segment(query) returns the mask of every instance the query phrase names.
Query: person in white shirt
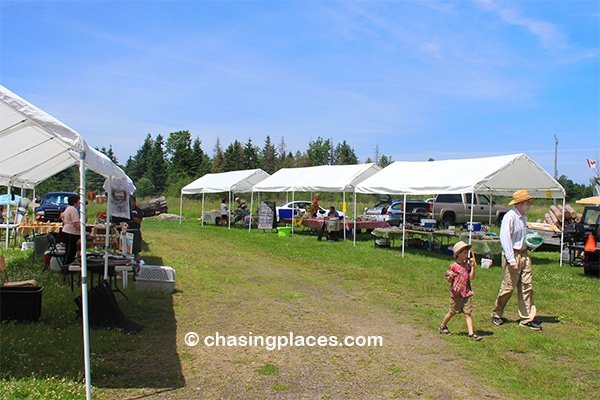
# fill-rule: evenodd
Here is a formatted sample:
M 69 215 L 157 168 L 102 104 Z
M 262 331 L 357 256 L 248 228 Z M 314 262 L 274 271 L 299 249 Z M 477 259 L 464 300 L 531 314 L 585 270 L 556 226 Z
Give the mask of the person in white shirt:
M 227 226 L 228 224 L 228 212 L 227 199 L 223 199 L 220 206 L 220 216 L 221 214 L 220 225 L 223 226 Z
M 501 325 L 505 322 L 502 317 L 505 307 L 516 287 L 518 299 L 518 312 L 520 319 L 520 325 L 535 330 L 541 330 L 541 325 L 534 321 L 536 314 L 536 308 L 533 297 L 532 276 L 532 264 L 527 249 L 525 239 L 527 232 L 527 220 L 526 213 L 532 205 L 531 197 L 526 190 L 522 189 L 513 193 L 513 199 L 509 204 L 515 207 L 506 213 L 502 220 L 500 231 L 500 240 L 502 248 L 502 283 L 492 313 L 492 322 L 496 325 Z

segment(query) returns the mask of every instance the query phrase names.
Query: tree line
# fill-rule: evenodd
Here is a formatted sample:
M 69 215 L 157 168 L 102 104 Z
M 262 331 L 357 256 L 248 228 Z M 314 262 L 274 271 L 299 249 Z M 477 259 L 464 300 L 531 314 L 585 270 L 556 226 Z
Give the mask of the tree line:
M 205 174 L 261 168 L 267 173 L 272 174 L 282 168 L 306 167 L 324 165 L 345 165 L 356 164 L 360 162 L 354 150 L 345 140 L 340 143 L 334 143 L 332 139 L 325 139 L 321 137 L 309 142 L 306 150 L 293 152 L 288 150 L 283 136 L 276 146 L 268 135 L 262 146 L 255 145 L 250 137 L 245 143 L 235 140 L 224 149 L 218 137 L 214 146 L 212 158 L 204 149 L 202 142 L 197 136 L 194 140 L 188 130 L 170 133 L 166 139 L 160 134 L 155 137 L 148 133 L 143 143 L 134 156 L 130 156 L 124 165 L 120 164 L 111 147 L 98 149 L 123 169 L 133 181 L 137 189 L 136 193 L 139 197 L 158 196 L 179 196 L 182 187 Z M 76 165 L 39 184 L 37 190 L 42 193 L 59 190 L 77 190 L 80 178 Z M 557 179 L 567 192 L 567 201 L 592 196 L 592 186 L 577 184 L 563 175 Z M 103 192 L 104 178 L 89 170 L 86 175 L 87 188 L 91 191 Z M 379 153 L 379 149 L 376 145 L 373 158 L 368 157 L 364 162 L 377 164 L 384 167 L 393 162 L 391 157 Z
M 199 137 L 193 140 L 188 130 L 170 133 L 166 141 L 162 135 L 158 135 L 154 138 L 149 134 L 137 153 L 128 159 L 124 167 L 125 171 L 135 183 L 139 194 L 143 196 L 162 194 L 178 195 L 182 187 L 194 180 L 208 173 L 217 173 L 261 168 L 266 172 L 272 174 L 282 168 L 288 168 L 324 165 L 341 165 L 358 164 L 359 160 L 353 148 L 345 141 L 336 144 L 330 139 L 319 138 L 309 142 L 308 147 L 304 152 L 298 151 L 294 153 L 288 150 L 283 136 L 276 146 L 268 135 L 262 147 L 258 146 L 249 138 L 245 143 L 235 140 L 224 149 L 218 137 L 213 150 L 213 157 L 209 156 L 203 148 Z M 384 155 L 375 160 L 378 164 L 385 166 L 391 163 L 391 158 Z M 369 158 L 366 162 L 373 162 Z

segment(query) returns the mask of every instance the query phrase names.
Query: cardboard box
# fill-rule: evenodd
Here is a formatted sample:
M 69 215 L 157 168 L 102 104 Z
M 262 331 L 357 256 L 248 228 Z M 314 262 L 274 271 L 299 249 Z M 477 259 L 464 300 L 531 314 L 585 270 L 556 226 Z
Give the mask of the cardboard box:
M 43 287 L 19 287 L 15 286 L 9 287 L 2 286 L 0 289 L 0 321 L 8 320 L 35 321 L 39 320 L 41 314 L 42 294 Z

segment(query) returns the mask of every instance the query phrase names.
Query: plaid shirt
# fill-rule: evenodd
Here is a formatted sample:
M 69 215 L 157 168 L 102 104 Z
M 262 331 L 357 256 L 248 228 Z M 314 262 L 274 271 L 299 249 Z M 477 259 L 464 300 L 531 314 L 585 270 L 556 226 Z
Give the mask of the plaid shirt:
M 453 262 L 448 269 L 445 275 L 447 279 L 451 274 L 456 274 L 451 283 L 450 288 L 450 297 L 455 298 L 462 298 L 472 296 L 473 292 L 471 288 L 470 279 L 471 265 L 467 262 L 461 263 L 457 262 Z

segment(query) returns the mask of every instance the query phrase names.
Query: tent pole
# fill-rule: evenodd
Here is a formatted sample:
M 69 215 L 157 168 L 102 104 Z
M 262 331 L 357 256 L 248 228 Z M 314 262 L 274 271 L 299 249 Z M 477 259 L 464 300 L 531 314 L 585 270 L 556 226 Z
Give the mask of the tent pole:
M 295 212 L 295 208 L 292 208 L 291 212 L 292 216 L 292 222 L 291 233 L 293 236 L 294 232 L 294 224 L 295 218 L 294 220 Z M 294 205 L 295 199 L 295 191 L 292 191 L 292 202 Z
M 6 219 L 6 242 L 5 247 L 8 251 L 9 243 L 9 239 L 10 233 L 9 229 L 10 221 L 10 212 L 11 192 L 11 184 L 10 181 L 7 187 L 7 207 L 5 221 Z
M 344 212 L 343 223 L 342 230 L 343 228 L 343 237 L 345 241 L 346 239 L 346 206 L 345 208 L 346 202 L 346 195 L 345 191 L 343 192 L 343 196 L 342 211 Z
M 405 220 L 406 200 L 406 193 L 404 193 L 403 199 L 404 205 L 403 210 L 404 216 L 403 214 L 402 231 L 402 257 L 404 257 L 405 251 L 405 235 L 406 225 Z
M 564 221 L 565 223 L 564 216 L 565 212 L 563 211 L 562 214 L 562 220 L 561 225 L 562 229 L 561 230 L 560 251 L 560 257 L 559 266 L 561 266 L 562 268 L 563 263 L 563 259 L 562 254 L 564 246 L 564 230 L 565 226 Z M 567 196 L 563 195 L 563 201 L 562 206 L 563 204 L 563 209 L 564 211 L 565 209 L 565 205 L 566 197 Z
M 182 220 L 182 203 L 183 193 L 180 193 L 180 215 L 179 222 L 181 226 Z
M 356 235 L 357 211 L 356 213 L 357 205 L 356 194 L 356 190 L 354 190 L 353 200 L 354 205 L 353 216 L 354 220 L 353 235 L 353 243 L 355 247 L 356 245 Z
M 105 226 L 105 251 L 104 274 L 104 279 L 107 280 L 108 278 L 108 260 L 109 238 L 109 234 L 111 218 L 110 207 L 110 200 L 112 197 L 112 176 L 108 176 L 108 187 L 107 192 L 108 196 L 107 203 L 107 210 Z
M 251 201 L 249 219 L 249 224 L 248 229 L 249 233 L 251 231 L 252 219 L 253 201 L 253 196 L 254 192 L 252 190 L 251 192 Z M 244 217 L 245 218 L 242 214 L 242 221 L 244 221 Z
M 470 226 L 469 224 L 470 229 L 468 229 L 469 233 L 469 243 L 467 244 L 471 244 L 472 242 L 472 237 L 474 228 L 473 227 L 473 213 L 474 205 L 475 191 L 473 188 L 473 190 L 471 193 L 471 201 L 470 220 Z
M 201 215 L 201 226 L 205 225 L 204 224 L 204 216 L 205 198 L 205 194 L 206 193 L 202 192 L 202 198 Z
M 228 229 L 231 229 L 231 205 L 232 193 L 230 189 L 228 192 L 228 203 L 229 207 L 227 215 L 228 217 Z
M 86 399 L 91 399 L 91 376 L 89 338 L 88 303 L 87 276 L 86 231 L 87 211 L 85 201 L 80 204 L 80 252 L 81 260 L 80 262 L 81 268 L 82 314 L 83 336 L 84 365 L 86 392 Z M 85 152 L 81 150 L 79 162 L 80 182 L 80 196 L 84 196 L 86 184 L 85 175 Z

